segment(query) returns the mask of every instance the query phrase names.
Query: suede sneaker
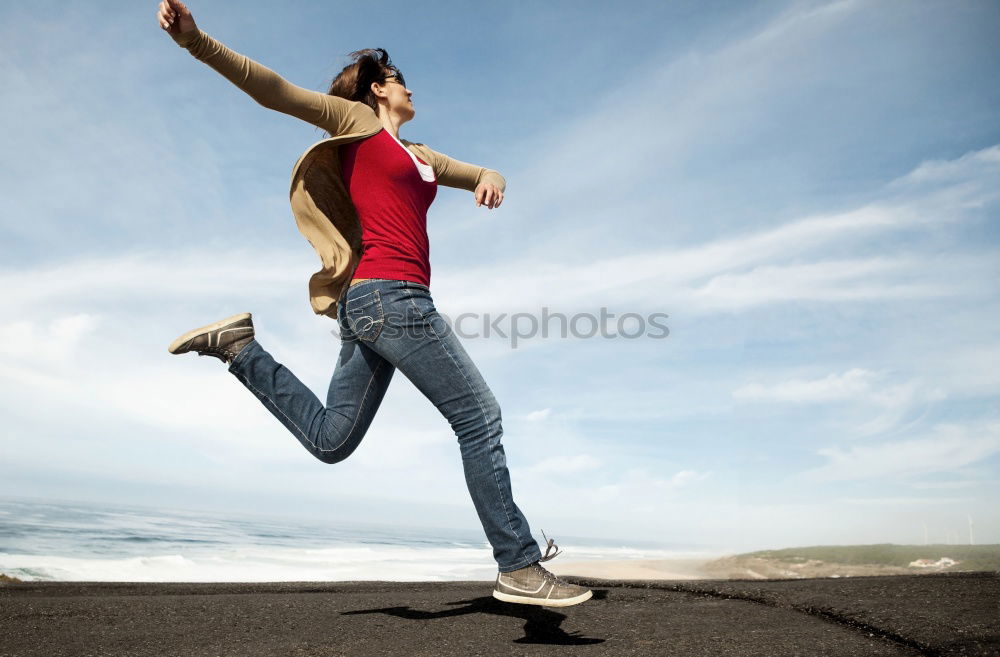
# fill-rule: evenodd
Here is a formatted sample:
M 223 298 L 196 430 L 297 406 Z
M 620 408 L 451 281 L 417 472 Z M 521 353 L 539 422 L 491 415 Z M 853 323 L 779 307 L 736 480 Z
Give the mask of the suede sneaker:
M 507 602 L 555 607 L 570 606 L 584 602 L 592 597 L 592 591 L 584 587 L 565 582 L 542 566 L 537 561 L 526 567 L 506 573 L 498 573 L 493 597 Z
M 592 591 L 585 587 L 567 583 L 540 565 L 540 561 L 549 560 L 561 552 L 557 549 L 556 553 L 549 556 L 548 552 L 554 545 L 553 539 L 547 539 L 547 546 L 545 556 L 526 567 L 509 572 L 498 572 L 492 597 L 506 602 L 554 607 L 563 607 L 575 605 L 592 598 Z
M 179 354 L 195 351 L 201 356 L 213 356 L 229 364 L 254 337 L 254 330 L 250 313 L 241 313 L 188 332 L 177 338 L 168 348 L 169 353 Z

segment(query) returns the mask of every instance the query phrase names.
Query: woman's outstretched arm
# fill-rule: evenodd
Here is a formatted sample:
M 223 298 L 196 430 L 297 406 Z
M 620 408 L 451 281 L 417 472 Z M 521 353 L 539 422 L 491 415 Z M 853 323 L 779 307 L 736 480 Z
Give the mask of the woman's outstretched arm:
M 358 103 L 339 97 L 303 88 L 289 82 L 270 69 L 249 58 L 230 49 L 197 28 L 189 8 L 179 0 L 160 0 L 157 16 L 160 25 L 180 47 L 186 48 L 193 56 L 209 65 L 263 106 L 295 117 L 324 129 L 332 136 L 349 132 L 351 128 L 351 112 Z
M 491 210 L 499 206 L 503 199 L 503 195 L 506 188 L 506 180 L 498 171 L 454 159 L 444 154 L 428 149 L 433 159 L 432 164 L 439 182 L 443 185 L 473 191 L 477 207 L 484 205 Z
M 417 152 L 432 166 L 439 184 L 474 192 L 476 205 L 484 205 L 490 209 L 498 208 L 502 201 L 506 187 L 506 179 L 497 171 L 458 160 L 433 150 L 423 144 L 402 140 L 404 144 L 417 147 Z

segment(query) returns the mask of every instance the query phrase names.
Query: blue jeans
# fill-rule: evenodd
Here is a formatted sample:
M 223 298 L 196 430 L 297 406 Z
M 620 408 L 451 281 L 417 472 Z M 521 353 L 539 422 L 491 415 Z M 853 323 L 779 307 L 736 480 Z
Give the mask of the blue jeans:
M 529 524 L 513 500 L 503 444 L 500 406 L 448 323 L 436 310 L 427 286 L 404 280 L 372 279 L 351 285 L 338 304 L 338 321 L 342 345 L 324 406 L 313 392 L 253 340 L 236 357 L 228 368 L 314 457 L 330 465 L 346 459 L 359 445 L 380 405 L 395 370 L 399 369 L 444 415 L 458 438 L 467 486 L 501 572 L 508 572 L 528 565 L 542 556 L 538 545 L 531 535 Z

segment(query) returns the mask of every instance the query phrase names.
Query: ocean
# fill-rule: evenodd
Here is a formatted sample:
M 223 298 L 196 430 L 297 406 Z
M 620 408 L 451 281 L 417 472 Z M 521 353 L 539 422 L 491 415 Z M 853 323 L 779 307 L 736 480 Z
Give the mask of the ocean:
M 0 573 L 23 580 L 131 582 L 246 582 L 375 580 L 416 581 L 493 580 L 497 566 L 484 535 L 450 529 L 420 529 L 387 525 L 336 522 L 326 524 L 292 518 L 61 501 L 0 498 Z M 555 558 L 566 562 L 599 559 L 662 559 L 707 556 L 699 547 L 550 535 L 563 552 Z M 543 551 L 545 546 L 539 531 L 532 529 Z

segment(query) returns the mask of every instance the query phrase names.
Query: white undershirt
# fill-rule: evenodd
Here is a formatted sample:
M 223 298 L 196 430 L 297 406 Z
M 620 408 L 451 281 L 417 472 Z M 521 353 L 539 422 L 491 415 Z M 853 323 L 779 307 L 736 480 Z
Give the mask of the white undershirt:
M 395 141 L 403 148 L 413 161 L 422 179 L 427 182 L 434 182 L 436 178 L 433 170 L 431 166 L 420 162 L 414 154 L 397 138 L 390 132 L 386 130 Z

